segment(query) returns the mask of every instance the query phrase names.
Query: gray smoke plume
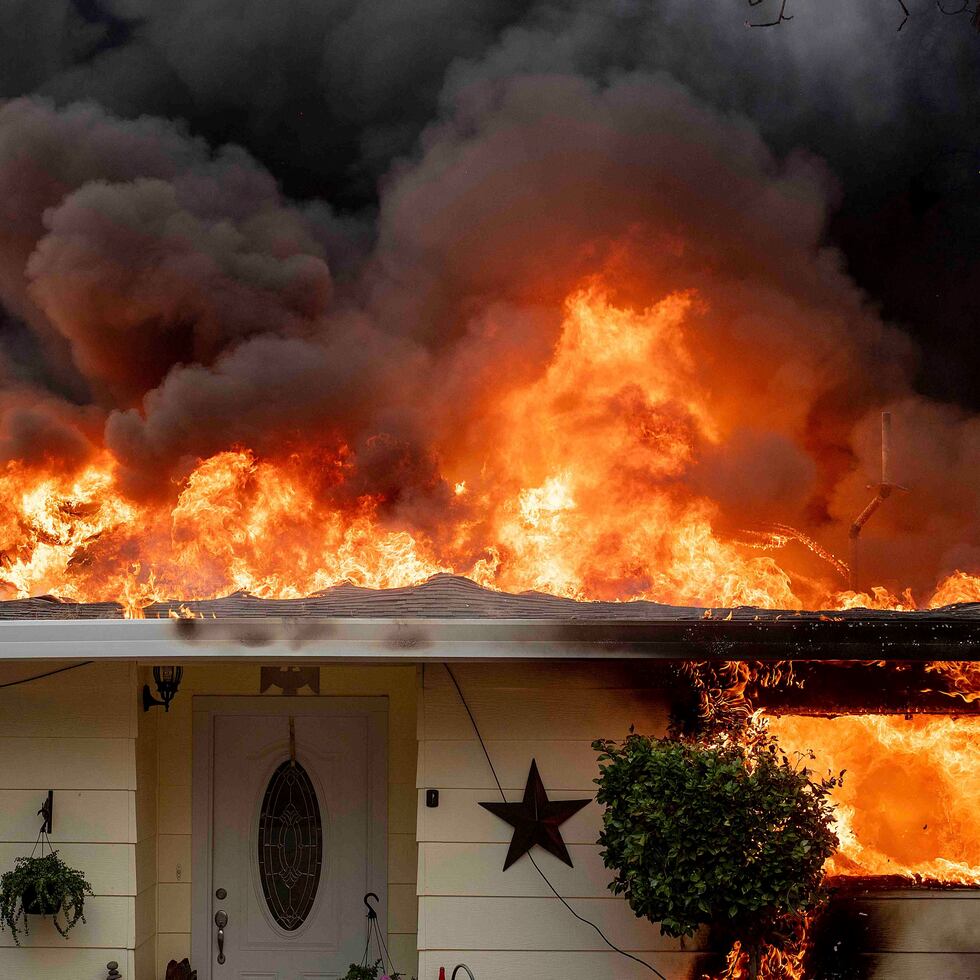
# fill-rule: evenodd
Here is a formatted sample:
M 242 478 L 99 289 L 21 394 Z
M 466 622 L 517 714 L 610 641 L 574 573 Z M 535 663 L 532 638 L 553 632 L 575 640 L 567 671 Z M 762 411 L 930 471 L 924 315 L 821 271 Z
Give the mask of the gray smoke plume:
M 667 3 L 295 3 L 284 12 L 228 1 L 49 3 L 22 9 L 18 28 L 29 43 L 0 65 L 0 214 L 0 451 L 4 459 L 72 468 L 105 445 L 119 461 L 128 494 L 168 496 L 198 459 L 235 446 L 272 459 L 296 451 L 352 454 L 344 481 L 323 480 L 323 499 L 342 507 L 372 493 L 392 522 L 431 531 L 469 506 L 454 499 L 439 461 L 452 452 L 493 451 L 492 407 L 502 393 L 542 376 L 560 333 L 562 299 L 587 275 L 614 269 L 623 303 L 648 304 L 677 289 L 698 294 L 686 327 L 699 353 L 701 390 L 729 425 L 725 446 L 702 450 L 680 482 L 716 501 L 733 526 L 769 517 L 803 525 L 838 546 L 873 477 L 876 413 L 893 407 L 915 503 L 885 510 L 869 539 L 870 563 L 884 578 L 902 561 L 920 586 L 978 555 L 977 492 L 970 482 L 980 439 L 970 412 L 930 402 L 922 388 L 942 388 L 934 355 L 923 360 L 909 334 L 890 322 L 905 283 L 870 297 L 849 272 L 868 260 L 860 244 L 841 250 L 874 224 L 849 200 L 885 201 L 925 173 L 921 212 L 896 205 L 889 220 L 926 223 L 906 248 L 945 255 L 957 200 L 971 193 L 953 135 L 975 118 L 976 70 L 968 33 L 917 9 L 918 42 L 889 29 L 886 10 L 837 2 L 799 10 L 793 29 L 745 30 L 728 6 Z M 626 379 L 609 418 L 684 418 L 679 406 L 652 406 Z

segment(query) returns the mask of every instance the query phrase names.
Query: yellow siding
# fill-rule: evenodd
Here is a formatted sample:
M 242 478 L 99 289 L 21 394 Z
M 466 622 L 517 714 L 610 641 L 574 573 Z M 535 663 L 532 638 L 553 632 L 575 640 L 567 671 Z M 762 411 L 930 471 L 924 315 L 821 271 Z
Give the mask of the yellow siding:
M 515 975 L 570 980 L 628 979 L 650 973 L 610 953 L 593 930 L 574 919 L 554 897 L 526 859 L 504 873 L 502 867 L 511 835 L 510 827 L 477 804 L 500 797 L 486 760 L 445 668 L 426 665 L 420 699 L 418 793 L 420 928 L 420 980 L 434 980 L 440 967 L 466 962 L 481 980 L 508 980 Z M 590 798 L 597 769 L 591 741 L 598 737 L 624 737 L 632 723 L 643 731 L 662 732 L 667 718 L 663 694 L 643 686 L 642 676 L 616 665 L 458 664 L 453 666 L 509 800 L 521 798 L 532 757 L 552 798 Z M 561 827 L 575 866 L 573 870 L 540 850 L 535 856 L 557 889 L 580 911 L 631 950 L 650 951 L 667 976 L 686 977 L 694 961 L 693 944 L 685 952 L 678 942 L 662 938 L 657 927 L 636 919 L 621 900 L 611 897 L 606 887 L 609 877 L 594 845 L 602 821 L 599 807 L 592 803 Z M 425 807 L 425 789 L 440 789 L 439 808 Z
M 0 931 L 0 976 L 46 980 L 105 980 L 107 961 L 116 960 L 127 980 L 135 975 L 137 867 L 137 668 L 129 663 L 97 663 L 0 691 L 0 870 L 7 870 L 18 855 L 32 851 L 41 819 L 35 815 L 48 789 L 54 789 L 54 827 L 52 841 L 69 863 L 86 873 L 96 893 L 86 904 L 86 919 L 64 940 L 47 921 L 32 919 L 30 934 L 17 949 L 8 933 Z M 0 684 L 31 676 L 63 665 L 39 661 L 0 663 Z
M 116 949 L 80 949 L 67 946 L 41 949 L 35 948 L 0 948 L 0 975 L 7 980 L 105 980 L 107 973 L 106 966 L 109 961 L 116 961 L 125 980 L 135 975 L 134 950 L 123 947 Z
M 592 928 L 576 920 L 556 899 L 526 858 L 502 872 L 512 829 L 477 804 L 500 798 L 487 762 L 444 667 L 425 666 L 418 713 L 419 759 L 417 789 L 420 980 L 436 980 L 439 967 L 465 962 L 480 980 L 508 980 L 519 975 L 542 980 L 638 980 L 652 975 L 645 968 L 609 950 Z M 646 683 L 643 667 L 620 664 L 466 664 L 453 665 L 509 800 L 520 799 L 532 756 L 537 760 L 544 783 L 553 799 L 593 797 L 597 764 L 590 743 L 596 737 L 623 738 L 633 723 L 642 732 L 658 734 L 666 727 L 664 694 Z M 874 980 L 902 980 L 924 977 L 964 980 L 980 976 L 980 894 L 972 892 L 917 893 L 867 896 L 863 901 Z M 647 960 L 671 980 L 687 980 L 696 974 L 703 937 L 681 942 L 662 937 L 657 926 L 636 919 L 623 901 L 607 892 L 610 873 L 603 866 L 596 841 L 601 828 L 601 809 L 593 802 L 561 826 L 575 868 L 569 868 L 539 848 L 534 855 L 556 889 L 578 913 L 598 924 L 612 941 Z M 439 808 L 425 806 L 425 789 L 441 790 Z

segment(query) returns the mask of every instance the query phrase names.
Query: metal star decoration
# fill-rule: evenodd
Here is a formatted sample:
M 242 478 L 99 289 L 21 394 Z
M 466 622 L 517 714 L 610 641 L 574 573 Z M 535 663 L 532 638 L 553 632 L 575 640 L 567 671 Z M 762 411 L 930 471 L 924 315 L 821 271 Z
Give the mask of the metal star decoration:
M 592 801 L 588 799 L 580 800 L 549 800 L 536 765 L 536 760 L 532 760 L 522 803 L 483 802 L 479 805 L 504 820 L 515 829 L 504 865 L 504 872 L 537 844 L 572 868 L 573 864 L 558 827 Z

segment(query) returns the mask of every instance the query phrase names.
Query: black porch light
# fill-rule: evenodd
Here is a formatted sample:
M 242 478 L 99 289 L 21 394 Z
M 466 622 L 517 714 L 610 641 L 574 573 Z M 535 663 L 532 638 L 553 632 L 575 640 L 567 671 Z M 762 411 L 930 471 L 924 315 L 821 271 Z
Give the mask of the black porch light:
M 145 712 L 155 705 L 162 705 L 165 711 L 169 711 L 169 705 L 178 691 L 182 675 L 182 666 L 158 666 L 153 668 L 153 676 L 160 699 L 154 698 L 151 693 L 149 685 L 144 684 L 143 693 L 143 708 Z

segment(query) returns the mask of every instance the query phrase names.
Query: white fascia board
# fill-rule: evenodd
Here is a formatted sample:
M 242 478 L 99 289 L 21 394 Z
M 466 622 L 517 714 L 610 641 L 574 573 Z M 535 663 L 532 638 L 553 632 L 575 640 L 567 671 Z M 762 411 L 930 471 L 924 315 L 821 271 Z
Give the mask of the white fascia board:
M 643 643 L 647 649 L 622 649 L 622 645 L 566 635 L 557 638 L 555 621 L 503 620 L 413 620 L 379 619 L 292 620 L 280 619 L 196 620 L 0 620 L 0 660 L 135 660 L 155 663 L 199 661 L 258 661 L 283 660 L 402 662 L 532 659 L 583 659 L 606 655 L 632 659 L 677 656 L 673 644 Z

